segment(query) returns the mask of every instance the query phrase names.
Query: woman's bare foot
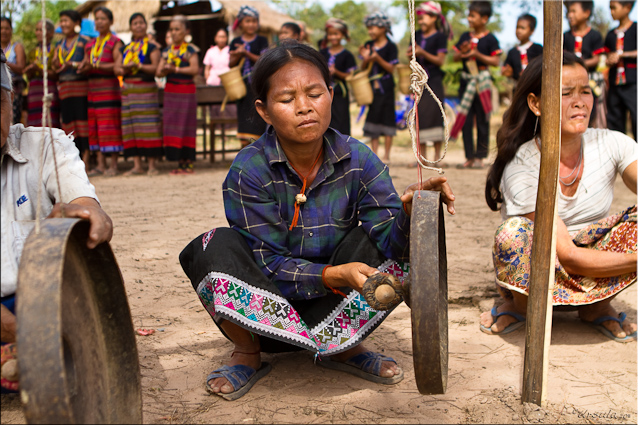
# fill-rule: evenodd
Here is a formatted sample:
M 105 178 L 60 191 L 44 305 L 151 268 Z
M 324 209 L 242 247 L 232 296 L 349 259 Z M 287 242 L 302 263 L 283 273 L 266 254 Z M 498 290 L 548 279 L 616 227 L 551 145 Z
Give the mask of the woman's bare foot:
M 256 370 L 261 367 L 261 359 L 260 352 L 242 350 L 242 352 L 238 351 L 234 351 L 229 362 L 227 362 L 227 366 L 243 365 L 248 366 Z M 208 383 L 214 393 L 219 393 L 228 394 L 236 391 L 226 378 L 221 377 L 219 378 L 211 379 Z
M 516 318 L 510 315 L 503 315 L 497 318 L 495 324 L 491 312 L 489 310 L 480 314 L 480 324 L 487 328 L 491 328 L 493 333 L 497 333 L 501 332 L 511 324 L 518 321 Z M 519 311 L 512 300 L 507 300 L 497 308 L 497 312 L 499 313 L 507 311 L 515 312 L 523 316 L 526 316 L 526 311 Z
M 578 311 L 580 319 L 587 322 L 592 322 L 597 319 L 605 316 L 618 317 L 618 312 L 611 306 L 610 301 L 606 300 L 597 303 L 581 306 Z M 608 320 L 600 323 L 615 336 L 619 338 L 624 338 L 637 330 L 637 326 L 636 323 L 631 323 L 627 320 L 623 323 L 622 329 L 618 322 L 612 320 Z
M 357 355 L 370 351 L 360 344 L 348 350 L 338 354 L 332 355 L 330 358 L 335 361 L 340 362 L 344 362 Z M 389 361 L 383 361 L 379 375 L 380 376 L 386 378 L 391 378 L 402 373 L 399 367 L 396 363 Z

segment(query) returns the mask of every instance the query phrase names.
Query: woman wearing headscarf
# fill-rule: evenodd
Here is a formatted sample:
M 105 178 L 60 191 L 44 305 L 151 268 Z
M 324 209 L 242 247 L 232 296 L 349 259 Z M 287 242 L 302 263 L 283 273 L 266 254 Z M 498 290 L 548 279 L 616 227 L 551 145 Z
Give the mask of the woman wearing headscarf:
M 230 46 L 230 67 L 236 66 L 244 59 L 241 72 L 247 90 L 246 96 L 237 101 L 237 111 L 238 123 L 237 136 L 244 146 L 259 138 L 266 129 L 266 124 L 256 111 L 254 104 L 255 96 L 251 88 L 251 74 L 254 66 L 259 57 L 268 49 L 268 39 L 258 34 L 259 26 L 259 12 L 251 6 L 246 5 L 241 7 L 233 26 L 233 30 L 240 29 L 242 34 L 231 41 Z

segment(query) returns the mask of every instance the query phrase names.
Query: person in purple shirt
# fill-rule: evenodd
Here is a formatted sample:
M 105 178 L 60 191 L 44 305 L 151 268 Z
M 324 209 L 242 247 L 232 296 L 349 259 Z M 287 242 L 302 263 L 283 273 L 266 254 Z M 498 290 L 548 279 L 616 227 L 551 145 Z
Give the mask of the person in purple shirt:
M 410 217 L 414 190 L 439 190 L 450 214 L 454 214 L 454 195 L 445 177 L 437 177 L 409 186 L 401 197 L 395 190 L 386 165 L 363 143 L 329 128 L 333 93 L 329 68 L 321 53 L 304 44 L 289 41 L 265 53 L 256 64 L 252 74 L 256 110 L 269 126 L 265 134 L 238 154 L 223 185 L 224 206 L 230 228 L 216 228 L 195 238 L 180 254 L 180 261 L 202 303 L 222 332 L 236 345 L 228 364 L 212 372 L 206 379 L 207 391 L 232 401 L 244 395 L 272 367 L 261 360 L 261 352 L 280 352 L 307 349 L 322 357 L 319 365 L 348 372 L 376 383 L 395 384 L 402 380 L 403 372 L 393 359 L 366 349 L 360 344 L 391 312 L 373 310 L 360 294 L 367 277 L 378 272 L 392 273 L 403 281 L 408 271 Z

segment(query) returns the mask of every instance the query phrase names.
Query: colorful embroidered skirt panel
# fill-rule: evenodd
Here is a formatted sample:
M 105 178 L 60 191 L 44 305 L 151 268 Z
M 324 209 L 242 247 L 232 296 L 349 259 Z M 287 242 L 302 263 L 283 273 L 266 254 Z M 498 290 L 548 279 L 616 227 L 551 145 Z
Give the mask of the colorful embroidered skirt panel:
M 95 151 L 99 150 L 103 153 L 114 153 L 123 151 L 121 121 L 121 91 L 118 78 L 91 78 L 89 82 L 88 105 L 89 138 L 90 150 Z
M 122 137 L 125 157 L 134 156 L 159 157 L 163 155 L 161 128 L 157 86 L 155 82 L 133 82 L 125 81 L 122 90 L 122 107 L 121 111 L 122 127 Z
M 196 149 L 197 113 L 197 108 L 196 89 L 194 83 L 182 84 L 167 83 L 164 90 L 163 127 L 163 136 L 166 158 L 171 161 L 186 160 L 194 161 Z
M 44 85 L 42 79 L 32 79 L 29 83 L 29 87 L 27 99 L 28 115 L 27 122 L 27 126 L 31 126 L 42 127 L 42 120 L 43 104 L 42 99 L 44 92 Z M 48 80 L 47 86 L 49 94 L 52 95 L 52 102 L 50 107 L 51 121 L 51 126 L 55 128 L 61 128 L 60 123 L 59 99 L 57 85 L 55 81 Z
M 278 289 L 261 271 L 255 262 L 251 250 L 238 232 L 227 228 L 218 228 L 199 236 L 184 249 L 180 256 L 180 261 L 203 305 L 218 325 L 225 319 L 259 335 L 262 352 L 292 351 L 306 349 L 322 355 L 332 355 L 353 347 L 360 343 L 386 318 L 390 311 L 378 311 L 371 308 L 360 293 L 342 287 L 348 298 L 328 292 L 326 296 L 305 300 L 290 300 L 282 297 Z M 329 260 L 329 264 L 341 264 L 367 258 L 367 263 L 383 272 L 392 273 L 402 282 L 407 276 L 410 266 L 383 259 L 360 227 L 345 237 L 363 241 L 355 250 L 344 250 Z
M 512 217 L 504 222 L 497 231 L 493 251 L 493 258 L 496 275 L 496 282 L 502 295 L 506 298 L 511 298 L 510 290 L 528 295 L 533 235 L 533 221 L 522 217 Z M 555 283 L 553 291 L 553 305 L 585 305 L 600 301 L 615 295 L 636 281 L 636 272 L 613 277 L 601 278 L 592 278 L 576 275 L 569 275 L 556 258 Z M 602 251 L 610 251 L 622 253 L 637 253 L 637 235 L 636 208 L 635 206 L 586 227 L 576 234 L 572 239 L 577 246 Z
M 73 133 L 74 141 L 81 154 L 89 148 L 88 105 L 88 80 L 71 80 L 58 82 L 58 93 L 60 100 L 60 111 L 62 128 L 67 135 Z

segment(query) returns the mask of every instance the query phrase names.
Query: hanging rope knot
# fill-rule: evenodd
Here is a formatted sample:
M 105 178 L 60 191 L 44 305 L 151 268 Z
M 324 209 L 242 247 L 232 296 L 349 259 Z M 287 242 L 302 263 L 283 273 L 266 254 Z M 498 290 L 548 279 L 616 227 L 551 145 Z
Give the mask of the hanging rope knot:
M 447 115 L 441 102 L 427 83 L 429 78 L 427 73 L 416 60 L 415 11 L 415 0 L 408 0 L 408 6 L 411 37 L 412 57 L 410 63 L 410 67 L 412 71 L 410 79 L 410 87 L 414 95 L 414 105 L 408 114 L 407 125 L 411 137 L 413 150 L 416 159 L 421 168 L 435 171 L 440 174 L 444 174 L 443 169 L 431 167 L 424 163 L 434 164 L 439 163 L 446 156 L 449 138 L 449 127 Z M 428 160 L 420 154 L 420 146 L 417 116 L 418 105 L 422 96 L 424 88 L 429 92 L 438 105 L 442 115 L 445 135 L 445 150 L 441 158 L 434 161 Z M 422 170 L 419 167 L 419 177 Z
M 43 106 L 45 106 L 48 108 L 50 108 L 52 104 L 54 99 L 54 95 L 51 93 L 50 93 L 45 96 L 43 96 Z
M 414 95 L 415 99 L 415 103 L 419 103 L 418 102 L 422 96 L 424 87 L 427 85 L 429 77 L 427 73 L 423 68 L 416 60 L 412 59 L 410 62 L 410 67 L 412 72 L 410 76 L 410 82 L 411 80 L 410 88 Z

